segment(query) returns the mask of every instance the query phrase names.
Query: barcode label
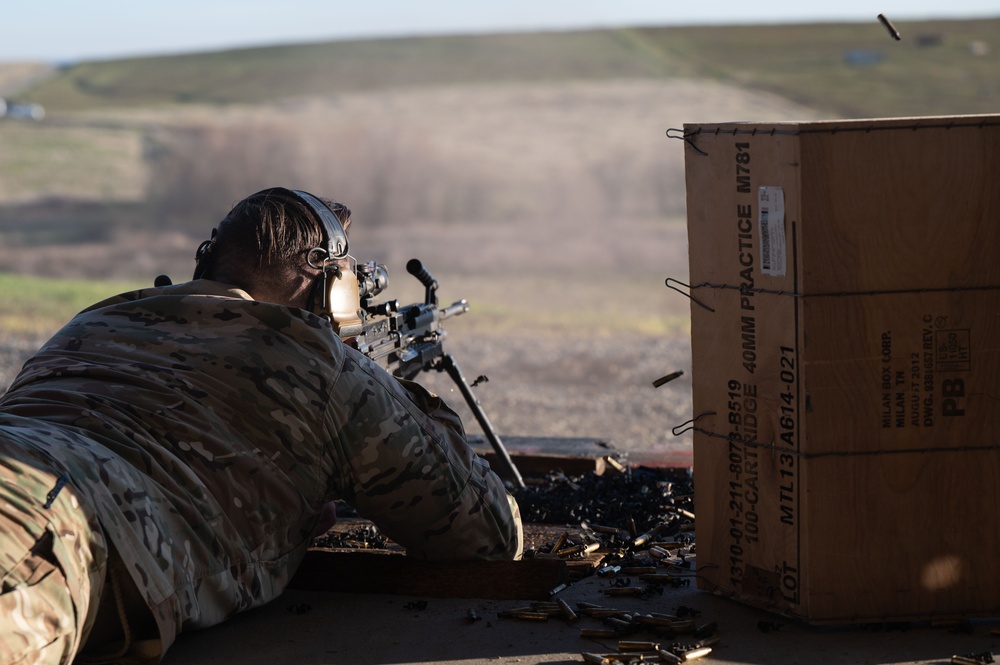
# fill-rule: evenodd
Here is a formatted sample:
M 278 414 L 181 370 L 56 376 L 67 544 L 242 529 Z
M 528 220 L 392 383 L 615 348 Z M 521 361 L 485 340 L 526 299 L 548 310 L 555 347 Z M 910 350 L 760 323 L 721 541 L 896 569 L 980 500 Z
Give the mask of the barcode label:
M 786 272 L 786 250 L 784 220 L 784 202 L 783 191 L 781 187 L 761 186 L 758 192 L 758 223 L 760 242 L 760 262 L 762 274 L 783 277 Z

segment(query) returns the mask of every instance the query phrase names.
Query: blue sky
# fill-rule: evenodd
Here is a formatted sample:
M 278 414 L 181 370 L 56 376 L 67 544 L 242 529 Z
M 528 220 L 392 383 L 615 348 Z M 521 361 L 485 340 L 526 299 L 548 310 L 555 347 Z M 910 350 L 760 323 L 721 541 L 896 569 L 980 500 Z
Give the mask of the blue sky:
M 219 49 L 244 46 L 371 37 L 501 31 L 557 30 L 632 25 L 671 25 L 725 23 L 789 23 L 827 21 L 872 22 L 882 12 L 895 23 L 928 18 L 1000 17 L 997 0 L 838 0 L 817 3 L 798 0 L 715 0 L 711 2 L 669 2 L 665 0 L 512 0 L 488 2 L 481 0 L 228 0 L 88 0 L 7 0 L 0 16 L 0 61 L 43 61 L 54 62 Z

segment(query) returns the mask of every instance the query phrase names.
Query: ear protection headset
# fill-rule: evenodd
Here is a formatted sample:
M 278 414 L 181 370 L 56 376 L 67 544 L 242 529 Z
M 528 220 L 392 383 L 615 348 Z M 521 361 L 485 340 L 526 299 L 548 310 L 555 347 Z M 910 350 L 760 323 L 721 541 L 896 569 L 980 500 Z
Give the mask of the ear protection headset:
M 308 210 L 319 224 L 323 236 L 322 245 L 308 250 L 306 260 L 311 267 L 321 270 L 321 274 L 314 288 L 310 310 L 326 315 L 329 310 L 329 280 L 340 276 L 341 269 L 337 262 L 348 257 L 349 245 L 347 235 L 337 215 L 317 197 L 305 191 L 276 187 L 258 191 L 246 200 L 261 199 L 265 200 L 274 197 L 300 203 Z M 196 252 L 196 265 L 192 279 L 203 278 L 211 262 L 217 240 L 218 230 L 213 228 L 211 238 L 201 243 Z

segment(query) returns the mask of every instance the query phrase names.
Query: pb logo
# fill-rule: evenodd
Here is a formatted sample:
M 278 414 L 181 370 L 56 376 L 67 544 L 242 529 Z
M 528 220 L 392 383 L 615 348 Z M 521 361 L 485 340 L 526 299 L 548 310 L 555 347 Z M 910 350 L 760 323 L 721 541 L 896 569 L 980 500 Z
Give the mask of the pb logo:
M 965 394 L 964 379 L 950 379 L 942 381 L 941 387 L 942 393 L 942 415 L 946 417 L 960 416 L 964 416 L 964 411 L 963 402 Z

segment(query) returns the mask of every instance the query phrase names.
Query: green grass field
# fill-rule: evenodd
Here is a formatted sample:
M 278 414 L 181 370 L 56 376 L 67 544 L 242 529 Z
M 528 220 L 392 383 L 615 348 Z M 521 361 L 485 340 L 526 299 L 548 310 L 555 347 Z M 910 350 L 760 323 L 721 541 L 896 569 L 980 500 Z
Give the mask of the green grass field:
M 117 281 L 95 281 L 59 280 L 0 273 L 0 329 L 6 334 L 31 336 L 51 334 L 77 313 L 92 304 L 108 297 L 143 286 L 137 283 Z

